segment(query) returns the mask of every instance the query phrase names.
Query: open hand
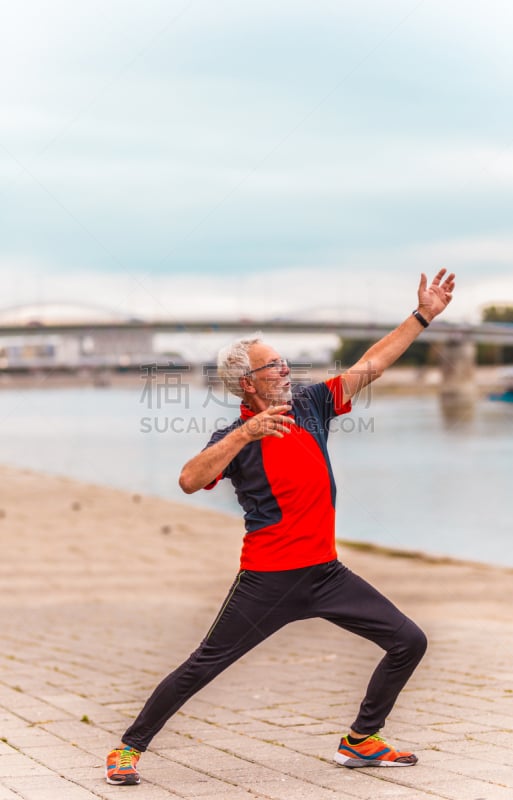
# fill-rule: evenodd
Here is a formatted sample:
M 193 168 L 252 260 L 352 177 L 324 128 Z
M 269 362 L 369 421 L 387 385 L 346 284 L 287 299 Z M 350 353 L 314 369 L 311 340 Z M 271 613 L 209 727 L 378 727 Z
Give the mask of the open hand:
M 418 310 L 426 319 L 429 322 L 446 308 L 452 299 L 452 293 L 455 287 L 455 277 L 454 273 L 450 273 L 442 282 L 447 270 L 443 267 L 437 274 L 428 288 L 426 275 L 422 272 L 418 290 Z

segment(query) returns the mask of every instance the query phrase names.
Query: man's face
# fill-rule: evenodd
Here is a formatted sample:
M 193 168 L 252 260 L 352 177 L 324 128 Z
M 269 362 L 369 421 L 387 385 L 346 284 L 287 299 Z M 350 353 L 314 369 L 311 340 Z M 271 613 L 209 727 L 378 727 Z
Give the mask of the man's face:
M 256 395 L 268 405 L 278 405 L 292 401 L 292 396 L 290 378 L 290 369 L 286 361 L 270 346 L 262 343 L 257 343 L 250 348 L 249 357 L 252 372 L 247 376 L 247 380 L 254 389 Z

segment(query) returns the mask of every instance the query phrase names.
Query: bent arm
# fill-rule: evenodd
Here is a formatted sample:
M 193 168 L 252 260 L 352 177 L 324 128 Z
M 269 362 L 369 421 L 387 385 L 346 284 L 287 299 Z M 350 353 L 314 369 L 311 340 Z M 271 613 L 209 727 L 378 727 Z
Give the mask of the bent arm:
M 184 493 L 191 494 L 207 486 L 220 474 L 250 440 L 244 425 L 229 433 L 224 438 L 201 452 L 186 463 L 182 469 L 179 479 L 179 484 Z
M 284 415 L 289 409 L 289 403 L 277 406 L 270 407 L 256 415 L 187 462 L 182 469 L 179 479 L 179 485 L 185 493 L 191 494 L 207 486 L 219 476 L 228 465 L 249 442 L 258 440 L 268 436 L 280 438 L 289 433 L 294 420 Z

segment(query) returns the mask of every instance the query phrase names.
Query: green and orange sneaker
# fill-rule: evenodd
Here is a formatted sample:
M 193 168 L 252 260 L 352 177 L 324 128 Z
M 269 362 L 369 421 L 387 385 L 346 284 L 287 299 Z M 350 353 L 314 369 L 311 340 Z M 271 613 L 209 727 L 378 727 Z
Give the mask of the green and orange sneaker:
M 134 785 L 140 783 L 140 777 L 136 768 L 140 756 L 140 752 L 126 745 L 125 747 L 112 750 L 107 757 L 105 775 L 107 783 L 115 785 Z
M 355 744 L 350 744 L 346 735 L 340 741 L 339 747 L 334 757 L 334 761 L 339 764 L 351 768 L 374 767 L 402 767 L 415 765 L 418 760 L 414 753 L 397 751 L 377 735 L 371 735 Z

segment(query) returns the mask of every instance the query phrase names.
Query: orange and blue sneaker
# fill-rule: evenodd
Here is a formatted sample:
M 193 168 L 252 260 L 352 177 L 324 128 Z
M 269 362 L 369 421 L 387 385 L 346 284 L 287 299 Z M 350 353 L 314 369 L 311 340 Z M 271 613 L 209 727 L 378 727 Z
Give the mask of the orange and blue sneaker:
M 402 767 L 415 765 L 418 760 L 414 753 L 397 751 L 377 735 L 371 735 L 355 743 L 350 743 L 348 736 L 344 736 L 334 757 L 334 761 L 341 765 L 351 768 L 374 767 Z
M 106 771 L 105 775 L 107 783 L 117 785 L 134 785 L 140 783 L 140 777 L 136 767 L 140 756 L 140 752 L 128 746 L 121 748 L 115 749 L 109 753 L 106 763 Z

